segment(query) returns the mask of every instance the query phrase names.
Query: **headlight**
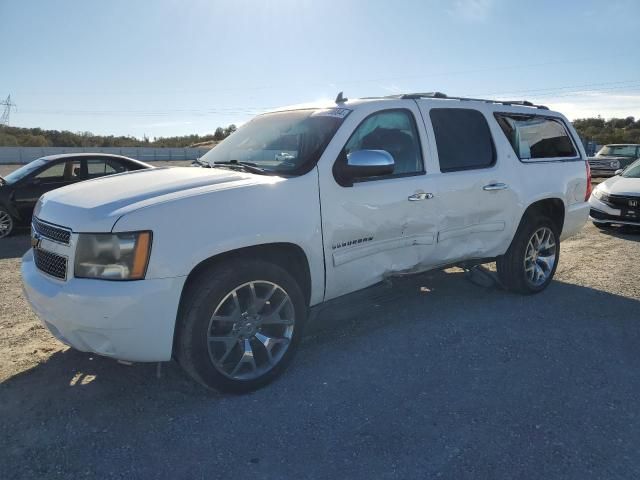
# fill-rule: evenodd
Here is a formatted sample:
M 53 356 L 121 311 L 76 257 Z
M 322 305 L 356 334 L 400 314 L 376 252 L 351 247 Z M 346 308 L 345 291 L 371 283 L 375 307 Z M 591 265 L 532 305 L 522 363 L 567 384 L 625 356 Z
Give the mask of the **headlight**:
M 114 280 L 139 280 L 145 277 L 147 267 L 151 249 L 152 235 L 149 231 L 112 234 L 79 234 L 75 258 L 74 277 Z
M 620 162 L 617 160 L 613 160 L 615 161 L 611 161 L 610 164 L 611 168 L 617 169 L 620 168 Z
M 609 203 L 610 201 L 609 195 L 603 192 L 601 188 L 596 188 L 593 192 L 593 194 L 596 198 L 605 203 Z

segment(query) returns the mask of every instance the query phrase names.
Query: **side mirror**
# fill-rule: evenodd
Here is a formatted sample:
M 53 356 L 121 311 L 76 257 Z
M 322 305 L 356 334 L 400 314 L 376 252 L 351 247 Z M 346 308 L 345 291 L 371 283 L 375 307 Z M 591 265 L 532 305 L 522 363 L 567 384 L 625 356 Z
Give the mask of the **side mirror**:
M 345 174 L 351 179 L 389 175 L 393 173 L 395 164 L 393 157 L 387 151 L 381 150 L 359 150 L 347 154 L 347 163 L 345 169 Z
M 623 169 L 619 169 L 615 171 L 614 174 L 614 175 L 618 176 L 617 175 L 623 174 L 621 173 L 625 170 Z

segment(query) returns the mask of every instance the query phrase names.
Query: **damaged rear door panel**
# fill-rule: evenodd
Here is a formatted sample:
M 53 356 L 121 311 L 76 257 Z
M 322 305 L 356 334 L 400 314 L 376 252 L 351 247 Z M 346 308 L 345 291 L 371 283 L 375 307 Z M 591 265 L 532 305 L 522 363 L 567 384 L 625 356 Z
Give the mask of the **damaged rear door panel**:
M 438 186 L 439 204 L 436 243 L 432 259 L 439 264 L 447 264 L 464 259 L 491 257 L 503 253 L 508 247 L 519 208 L 518 189 L 514 182 L 514 161 L 497 142 L 504 141 L 494 133 L 495 126 L 491 124 L 492 118 L 477 108 L 444 105 L 432 109 L 430 105 L 418 100 L 427 131 L 433 139 L 431 155 L 438 160 L 438 171 L 434 180 Z

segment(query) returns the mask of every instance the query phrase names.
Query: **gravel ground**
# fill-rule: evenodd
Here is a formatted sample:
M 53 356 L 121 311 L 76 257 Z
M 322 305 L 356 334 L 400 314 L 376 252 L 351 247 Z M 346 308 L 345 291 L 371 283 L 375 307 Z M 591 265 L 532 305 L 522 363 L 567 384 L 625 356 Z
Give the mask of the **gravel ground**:
M 588 224 L 581 234 L 563 243 L 556 279 L 541 295 L 524 297 L 471 284 L 460 269 L 450 269 L 392 281 L 392 285 L 356 296 L 350 308 L 323 312 L 310 329 L 291 368 L 273 385 L 244 397 L 209 393 L 186 378 L 174 363 L 165 364 L 158 379 L 155 364 L 127 366 L 65 348 L 40 327 L 21 295 L 18 257 L 29 248 L 26 234 L 2 240 L 0 257 L 0 477 L 5 478 L 368 478 L 524 478 L 627 479 L 640 477 L 640 349 L 640 284 L 638 276 L 640 233 L 625 231 L 601 232 Z

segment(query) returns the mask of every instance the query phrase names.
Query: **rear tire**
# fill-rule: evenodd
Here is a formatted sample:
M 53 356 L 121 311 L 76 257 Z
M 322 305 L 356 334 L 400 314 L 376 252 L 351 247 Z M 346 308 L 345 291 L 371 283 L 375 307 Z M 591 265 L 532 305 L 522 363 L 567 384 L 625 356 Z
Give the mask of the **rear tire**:
M 547 217 L 539 215 L 524 217 L 507 252 L 497 259 L 497 269 L 499 278 L 503 286 L 508 290 L 523 294 L 529 294 L 538 293 L 545 289 L 553 279 L 560 257 L 560 244 L 557 226 Z
M 9 236 L 14 231 L 15 222 L 13 218 L 6 209 L 0 207 L 0 239 Z
M 300 341 L 306 321 L 308 310 L 302 290 L 292 275 L 276 264 L 255 259 L 236 259 L 219 264 L 204 271 L 191 281 L 183 297 L 179 314 L 175 347 L 175 355 L 179 363 L 190 376 L 206 387 L 224 392 L 243 393 L 257 389 L 271 382 L 284 371 L 292 359 Z

